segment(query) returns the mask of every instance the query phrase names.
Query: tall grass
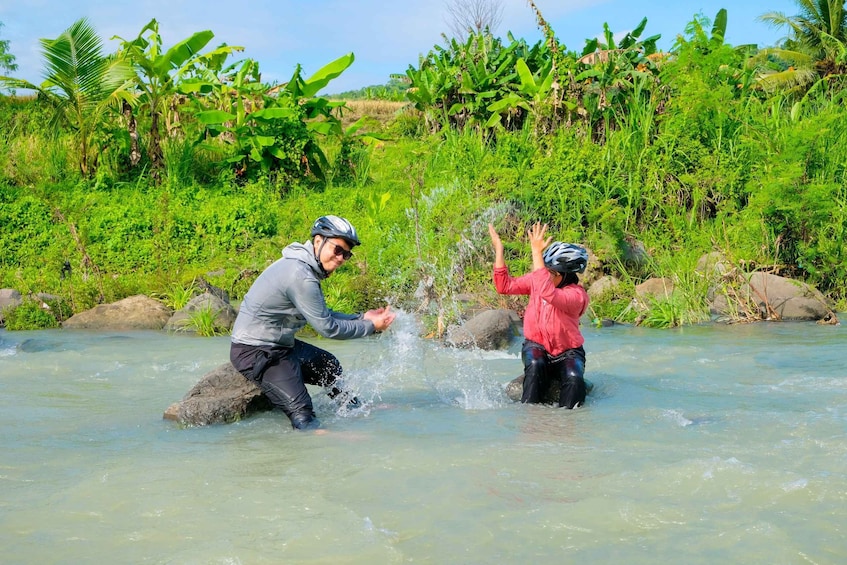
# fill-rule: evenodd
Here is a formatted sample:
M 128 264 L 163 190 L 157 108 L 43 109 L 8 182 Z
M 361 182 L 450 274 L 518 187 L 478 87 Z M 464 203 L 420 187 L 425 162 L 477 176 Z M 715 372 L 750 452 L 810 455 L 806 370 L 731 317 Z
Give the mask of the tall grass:
M 190 313 L 186 328 L 193 331 L 198 335 L 204 337 L 211 337 L 228 333 L 229 329 L 221 324 L 218 320 L 219 311 L 214 310 L 212 307 L 208 306 L 196 310 Z

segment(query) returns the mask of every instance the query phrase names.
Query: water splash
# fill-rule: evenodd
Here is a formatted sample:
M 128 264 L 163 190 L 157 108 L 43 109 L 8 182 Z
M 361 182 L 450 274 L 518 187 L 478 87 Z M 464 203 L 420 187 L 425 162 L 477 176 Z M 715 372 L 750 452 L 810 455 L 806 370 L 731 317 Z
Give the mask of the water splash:
M 507 351 L 490 351 L 477 349 L 444 348 L 437 354 L 442 358 L 451 361 L 449 371 L 431 376 L 432 386 L 436 391 L 441 402 L 461 407 L 466 410 L 480 410 L 497 408 L 512 402 L 507 398 L 503 384 L 493 377 L 489 369 L 489 361 L 520 358 L 514 354 Z M 514 370 L 519 371 L 519 363 Z
M 364 519 L 364 528 L 366 532 L 373 533 L 378 533 L 383 535 L 393 541 L 399 540 L 399 536 L 397 532 L 383 528 L 376 527 L 370 517 L 366 516 Z
M 681 427 L 687 427 L 693 425 L 694 421 L 685 417 L 681 411 L 672 409 L 663 411 L 664 418 L 677 425 Z
M 515 356 L 500 351 L 458 350 L 446 347 L 420 337 L 421 329 L 414 313 L 399 311 L 391 329 L 377 338 L 379 345 L 375 356 L 373 349 L 367 356 L 361 355 L 345 371 L 342 383 L 344 388 L 353 392 L 360 401 L 360 406 L 355 408 L 341 406 L 336 411 L 337 416 L 344 417 L 367 415 L 375 408 L 385 404 L 387 396 L 395 389 L 418 389 L 418 401 L 457 406 L 466 410 L 482 410 L 500 407 L 507 401 L 502 385 L 487 371 L 481 360 L 513 358 Z
M 458 357 L 455 367 L 455 373 L 451 375 L 443 375 L 434 379 L 434 387 L 441 402 L 457 406 L 467 410 L 483 410 L 501 407 L 508 401 L 503 387 L 486 372 L 483 365 L 462 363 Z
M 349 367 L 345 367 L 344 375 L 340 381 L 341 388 L 349 391 L 357 397 L 360 403 L 358 407 L 343 405 L 337 408 L 336 414 L 341 417 L 347 417 L 368 415 L 373 408 L 383 404 L 383 396 L 386 391 L 405 383 L 419 375 L 425 366 L 424 342 L 419 336 L 419 328 L 415 315 L 399 310 L 390 330 L 376 337 L 378 347 L 366 353 L 360 353 Z

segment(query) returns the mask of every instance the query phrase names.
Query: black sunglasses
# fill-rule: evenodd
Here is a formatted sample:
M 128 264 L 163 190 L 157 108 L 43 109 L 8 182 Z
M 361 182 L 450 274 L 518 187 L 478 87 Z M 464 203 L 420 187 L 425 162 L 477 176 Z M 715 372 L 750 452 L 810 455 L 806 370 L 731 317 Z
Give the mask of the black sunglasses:
M 353 255 L 352 251 L 345 249 L 341 246 L 337 244 L 334 244 L 334 250 L 333 252 L 335 256 L 341 256 L 345 260 L 349 260 Z

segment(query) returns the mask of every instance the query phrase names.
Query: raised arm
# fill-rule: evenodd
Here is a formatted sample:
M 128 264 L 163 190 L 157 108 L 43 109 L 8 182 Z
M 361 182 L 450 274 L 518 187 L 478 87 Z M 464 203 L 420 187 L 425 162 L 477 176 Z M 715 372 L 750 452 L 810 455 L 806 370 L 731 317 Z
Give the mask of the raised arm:
M 533 267 L 533 271 L 545 268 L 543 257 L 543 250 L 552 242 L 552 237 L 545 237 L 548 226 L 537 221 L 528 232 L 529 240 L 532 253 Z
M 502 242 L 492 223 L 488 223 L 488 228 L 493 248 L 495 253 L 494 268 L 500 268 L 505 267 L 504 250 Z

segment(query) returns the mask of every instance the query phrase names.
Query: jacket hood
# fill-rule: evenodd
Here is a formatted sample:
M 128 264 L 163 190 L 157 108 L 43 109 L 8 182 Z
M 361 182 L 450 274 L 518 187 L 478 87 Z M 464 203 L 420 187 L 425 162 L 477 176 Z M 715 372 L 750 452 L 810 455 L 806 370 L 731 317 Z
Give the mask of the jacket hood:
M 307 265 L 314 272 L 316 277 L 320 280 L 326 279 L 328 275 L 319 263 L 315 256 L 315 251 L 312 241 L 308 241 L 303 243 L 295 242 L 285 247 L 282 252 L 282 256 L 287 259 L 292 259 L 297 260 Z

